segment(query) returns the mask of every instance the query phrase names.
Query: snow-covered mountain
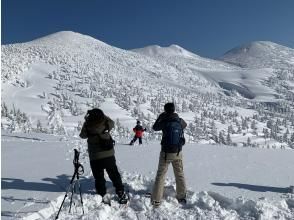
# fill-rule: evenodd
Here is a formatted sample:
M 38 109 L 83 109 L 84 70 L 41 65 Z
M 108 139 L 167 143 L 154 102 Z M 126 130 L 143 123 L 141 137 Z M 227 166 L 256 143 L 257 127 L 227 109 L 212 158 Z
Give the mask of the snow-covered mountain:
M 220 59 L 229 63 L 239 65 L 243 67 L 256 68 L 266 67 L 267 68 L 289 68 L 294 69 L 294 49 L 290 48 L 268 41 L 255 41 L 257 42 L 252 42 L 232 49 L 225 53 Z
M 226 53 L 221 59 L 217 60 L 210 59 L 198 56 L 176 45 L 172 45 L 168 47 L 151 46 L 133 50 L 138 53 L 151 57 L 179 68 L 184 72 L 193 71 L 198 74 L 201 74 L 206 80 L 210 81 L 224 89 L 224 91 L 236 91 L 242 96 L 251 99 L 255 99 L 259 101 L 270 102 L 286 94 L 281 94 L 276 88 L 281 86 L 269 85 L 268 81 L 272 81 L 274 80 L 278 82 L 280 77 L 284 79 L 283 84 L 288 86 L 292 91 L 293 85 L 291 82 L 293 79 L 293 62 L 294 58 L 293 49 L 269 42 L 254 42 L 249 45 L 236 48 Z
M 253 115 L 266 114 L 262 109 L 268 109 L 276 111 L 287 111 L 287 119 L 293 115 L 294 85 L 294 70 L 290 64 L 286 66 L 278 62 L 271 66 L 257 64 L 243 67 L 223 61 L 204 58 L 175 45 L 167 47 L 151 46 L 130 51 L 125 50 L 114 47 L 88 36 L 68 31 L 63 31 L 26 43 L 6 45 L 1 45 L 2 55 L 1 59 L 2 65 L 2 98 L 3 102 L 2 115 L 9 116 L 10 110 L 14 109 L 13 114 L 17 115 L 17 109 L 27 114 L 24 120 L 34 126 L 46 123 L 48 128 L 51 132 L 62 132 L 62 127 L 71 128 L 77 127 L 87 109 L 94 107 L 102 107 L 120 121 L 125 136 L 129 135 L 135 119 L 141 119 L 151 131 L 152 122 L 161 111 L 164 103 L 171 101 L 176 103 L 178 112 L 191 124 L 187 132 L 191 141 L 207 141 L 220 142 L 215 137 L 226 133 L 230 124 L 235 132 L 242 133 L 242 129 L 238 128 L 246 115 L 246 123 L 253 123 Z M 266 43 L 267 49 L 252 49 L 250 54 L 262 57 L 261 53 L 274 54 L 284 57 L 285 62 L 291 63 L 293 49 L 288 48 L 271 43 Z M 11 116 L 2 126 L 16 131 L 17 127 Z M 262 134 L 267 118 L 259 119 L 260 125 L 257 132 Z M 292 129 L 286 125 L 281 132 L 288 131 L 286 140 L 290 139 Z M 231 54 L 232 60 L 236 53 L 236 59 L 240 56 L 242 49 L 235 49 Z M 246 143 L 247 136 L 232 141 L 238 144 Z M 211 117 L 220 123 L 214 128 Z M 194 132 L 204 126 L 208 126 L 208 130 Z M 228 116 L 235 114 L 235 118 Z
M 187 50 L 177 45 L 171 45 L 168 47 L 161 47 L 157 45 L 152 45 L 154 46 L 148 46 L 143 48 L 135 49 L 131 50 L 133 51 L 146 56 L 156 58 L 156 59 L 161 61 L 162 62 L 168 62 L 170 66 L 171 65 L 177 65 L 181 67 L 185 66 L 190 67 L 196 69 L 206 69 L 204 68 L 217 70 L 239 69 L 233 65 L 220 61 L 202 57 Z
M 148 56 L 169 56 L 167 57 L 174 56 L 183 56 L 192 58 L 195 57 L 200 57 L 195 54 L 194 54 L 183 48 L 177 45 L 174 44 L 167 47 L 162 47 L 158 45 L 147 46 L 147 47 L 135 49 L 131 50 Z

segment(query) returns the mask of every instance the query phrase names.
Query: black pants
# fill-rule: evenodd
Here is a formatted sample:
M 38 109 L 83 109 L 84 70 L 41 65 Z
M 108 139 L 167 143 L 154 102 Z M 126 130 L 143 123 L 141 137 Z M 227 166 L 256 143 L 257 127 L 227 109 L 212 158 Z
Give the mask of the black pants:
M 135 143 L 138 138 L 139 140 L 139 144 L 142 144 L 142 137 L 137 137 L 136 134 L 131 142 L 131 144 L 134 144 Z
M 107 173 L 113 184 L 113 185 L 116 189 L 116 193 L 119 194 L 123 192 L 124 192 L 124 187 L 122 183 L 121 177 L 118 171 L 118 169 L 116 165 L 116 161 L 114 156 L 110 156 L 112 157 L 109 157 L 97 160 L 90 161 L 90 165 L 92 170 L 93 175 L 95 179 L 95 184 L 96 192 L 103 197 L 106 194 L 106 190 L 104 174 L 104 169 L 106 169 Z

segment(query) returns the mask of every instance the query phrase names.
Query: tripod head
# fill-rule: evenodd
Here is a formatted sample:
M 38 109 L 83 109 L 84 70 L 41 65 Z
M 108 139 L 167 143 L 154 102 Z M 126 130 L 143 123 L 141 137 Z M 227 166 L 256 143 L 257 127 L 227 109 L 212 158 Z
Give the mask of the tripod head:
M 84 168 L 80 162 L 79 163 L 79 158 L 80 152 L 76 149 L 74 149 L 74 157 L 73 162 L 75 169 L 75 173 L 79 174 L 77 175 L 82 175 L 84 172 Z

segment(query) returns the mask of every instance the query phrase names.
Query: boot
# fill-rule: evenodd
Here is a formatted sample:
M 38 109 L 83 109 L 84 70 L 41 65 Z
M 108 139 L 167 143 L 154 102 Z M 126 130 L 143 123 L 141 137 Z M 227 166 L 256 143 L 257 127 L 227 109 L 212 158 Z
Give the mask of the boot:
M 160 206 L 161 202 L 153 200 L 152 199 L 151 204 L 152 204 L 154 208 L 158 208 Z
M 181 198 L 183 199 L 178 199 L 178 203 L 182 204 L 183 205 L 187 204 L 187 202 L 186 198 Z
M 128 200 L 129 202 L 129 197 L 128 196 L 125 192 L 121 191 L 122 192 L 118 192 L 117 196 L 118 194 L 118 202 L 121 204 L 127 204 Z

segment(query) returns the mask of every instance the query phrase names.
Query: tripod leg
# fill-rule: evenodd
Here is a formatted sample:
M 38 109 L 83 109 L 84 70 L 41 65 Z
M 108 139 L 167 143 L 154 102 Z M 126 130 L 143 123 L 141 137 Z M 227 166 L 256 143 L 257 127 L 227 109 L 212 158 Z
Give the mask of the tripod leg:
M 73 195 L 75 191 L 76 185 L 76 181 L 75 181 L 72 186 L 72 192 L 70 200 L 70 204 L 69 213 L 71 212 L 72 203 Z
M 79 181 L 79 177 L 77 181 L 78 183 L 79 190 L 80 196 L 80 200 L 82 205 L 83 215 L 84 213 L 83 200 L 82 198 L 81 185 Z
M 66 198 L 68 195 L 69 190 L 71 189 L 72 185 L 70 184 L 67 190 L 62 202 L 59 209 L 55 219 L 58 219 L 61 209 L 64 203 Z

